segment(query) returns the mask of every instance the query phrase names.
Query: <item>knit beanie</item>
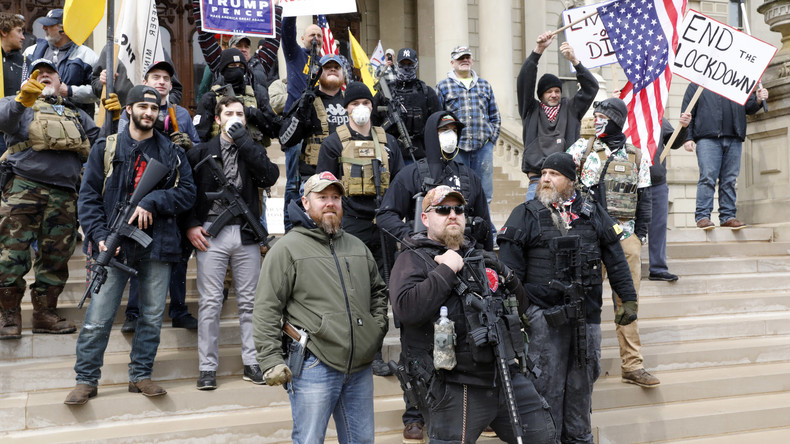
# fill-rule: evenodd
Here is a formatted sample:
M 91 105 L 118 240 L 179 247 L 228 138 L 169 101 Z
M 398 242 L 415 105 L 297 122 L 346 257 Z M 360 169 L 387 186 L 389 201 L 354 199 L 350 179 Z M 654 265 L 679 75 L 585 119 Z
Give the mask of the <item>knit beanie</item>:
M 562 89 L 562 81 L 555 75 L 547 73 L 542 76 L 538 82 L 537 87 L 537 97 L 540 98 L 545 92 L 551 88 L 556 87 Z
M 355 100 L 362 99 L 367 99 L 373 102 L 373 97 L 370 90 L 365 83 L 361 82 L 351 82 L 346 88 L 344 98 L 344 107 L 347 107 L 349 103 Z
M 542 169 L 552 169 L 557 171 L 572 181 L 576 181 L 576 165 L 571 155 L 565 152 L 557 152 L 546 157 L 542 166 Z

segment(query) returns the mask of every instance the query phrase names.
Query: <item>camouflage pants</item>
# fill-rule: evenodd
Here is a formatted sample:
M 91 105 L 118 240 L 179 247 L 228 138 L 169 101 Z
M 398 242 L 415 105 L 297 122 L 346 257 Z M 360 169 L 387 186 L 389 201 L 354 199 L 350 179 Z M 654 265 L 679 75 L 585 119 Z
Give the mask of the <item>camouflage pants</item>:
M 63 287 L 68 279 L 68 262 L 75 248 L 77 192 L 53 187 L 20 177 L 16 176 L 5 186 L 0 203 L 0 287 L 14 286 L 25 289 L 24 277 L 31 268 L 31 242 L 38 240 L 38 248 L 34 260 L 35 282 L 30 288 L 43 293 L 50 286 Z

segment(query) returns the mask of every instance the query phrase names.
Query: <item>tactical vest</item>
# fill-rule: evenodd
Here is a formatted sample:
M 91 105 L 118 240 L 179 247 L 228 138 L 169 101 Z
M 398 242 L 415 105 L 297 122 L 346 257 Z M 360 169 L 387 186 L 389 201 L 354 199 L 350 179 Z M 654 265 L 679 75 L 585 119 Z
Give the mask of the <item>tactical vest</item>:
M 271 144 L 270 138 L 265 136 L 259 128 L 255 124 L 248 123 L 247 128 L 250 136 L 255 142 L 267 147 Z M 252 86 L 246 84 L 244 94 L 240 96 L 236 96 L 242 101 L 244 107 L 258 108 L 258 106 Z M 217 92 L 224 86 L 220 85 L 215 85 L 211 87 L 211 91 L 214 91 L 216 95 L 216 101 L 217 103 L 226 96 Z M 210 136 L 213 138 L 220 133 L 220 128 L 215 119 L 212 125 Z
M 636 217 L 638 175 L 642 155 L 641 150 L 630 144 L 625 144 L 624 148 L 628 157 L 624 159 L 616 157 L 618 150 L 613 151 L 607 158 L 605 151 L 606 145 L 596 138 L 593 143 L 589 142 L 580 164 L 582 168 L 591 151 L 595 151 L 601 162 L 602 166 L 598 183 L 600 188 L 604 193 L 607 211 L 612 217 L 622 220 L 630 220 Z
M 563 235 L 555 225 L 550 210 L 534 198 L 525 204 L 527 209 L 537 219 L 540 229 L 540 239 L 537 245 L 525 250 L 527 275 L 525 283 L 538 284 L 546 284 L 553 279 L 565 279 L 565 276 L 555 276 L 556 269 L 555 264 L 556 254 L 550 247 L 550 240 Z M 574 222 L 568 234 L 579 235 L 581 243 L 582 277 L 584 287 L 602 284 L 601 255 L 596 229 L 591 220 L 584 215 L 580 215 Z M 519 244 L 523 249 L 523 243 Z M 518 243 L 519 239 L 514 239 Z
M 300 158 L 305 164 L 315 167 L 318 162 L 320 148 L 324 140 L 330 135 L 327 112 L 322 100 L 318 97 L 312 102 L 318 118 L 321 123 L 321 133 L 317 135 L 312 135 L 305 139 Z
M 87 158 L 90 150 L 90 143 L 86 136 L 79 120 L 79 112 L 62 105 L 52 105 L 39 98 L 31 108 L 35 113 L 28 129 L 28 140 L 8 147 L 9 155 L 18 152 L 31 148 L 36 151 L 52 150 L 59 151 L 70 151 L 78 153 L 82 158 Z
M 427 106 L 427 96 L 424 90 L 423 81 L 415 80 L 409 89 L 396 89 L 393 93 L 401 97 L 403 105 L 406 111 L 403 115 L 403 122 L 411 137 L 422 137 L 427 116 L 428 111 Z
M 390 177 L 389 169 L 389 154 L 385 149 L 387 141 L 386 133 L 381 127 L 371 127 L 372 140 L 352 140 L 350 130 L 344 125 L 335 129 L 338 135 L 343 148 L 339 162 L 342 167 L 342 176 L 341 180 L 346 190 L 347 196 L 375 196 L 376 192 L 372 161 L 377 158 L 380 162 L 380 190 L 382 194 L 388 189 Z

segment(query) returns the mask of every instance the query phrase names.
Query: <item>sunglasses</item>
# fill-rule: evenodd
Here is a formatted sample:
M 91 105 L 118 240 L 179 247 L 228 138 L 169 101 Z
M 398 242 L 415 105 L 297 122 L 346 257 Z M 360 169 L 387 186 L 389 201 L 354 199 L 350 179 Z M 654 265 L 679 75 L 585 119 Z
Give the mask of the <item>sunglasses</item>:
M 430 206 L 426 212 L 433 210 L 438 214 L 442 216 L 449 216 L 452 210 L 457 215 L 464 215 L 465 211 L 465 206 L 463 205 L 449 206 L 451 205 L 438 205 L 434 206 Z

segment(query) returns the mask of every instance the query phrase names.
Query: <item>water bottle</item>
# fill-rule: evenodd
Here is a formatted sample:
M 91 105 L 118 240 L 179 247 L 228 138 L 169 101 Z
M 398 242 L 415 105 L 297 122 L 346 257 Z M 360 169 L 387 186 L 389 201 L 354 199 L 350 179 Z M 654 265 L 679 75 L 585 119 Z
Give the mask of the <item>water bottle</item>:
M 454 330 L 454 322 L 447 317 L 448 311 L 446 306 L 440 307 L 440 318 L 435 324 L 433 357 L 435 369 L 451 370 L 455 367 L 456 363 L 455 347 L 456 337 Z

